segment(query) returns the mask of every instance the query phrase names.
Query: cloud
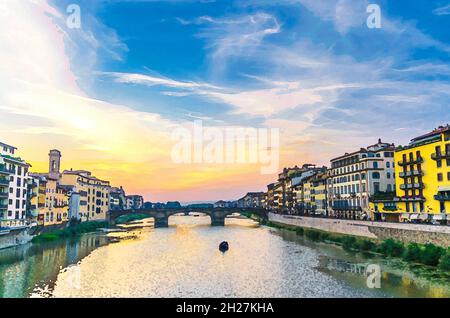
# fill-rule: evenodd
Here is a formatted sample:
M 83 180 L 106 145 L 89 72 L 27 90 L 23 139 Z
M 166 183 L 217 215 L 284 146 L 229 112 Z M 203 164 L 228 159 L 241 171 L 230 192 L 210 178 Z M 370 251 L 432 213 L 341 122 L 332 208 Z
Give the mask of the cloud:
M 442 7 L 439 7 L 433 10 L 433 14 L 440 16 L 443 15 L 449 15 L 450 13 L 450 4 L 447 5 Z

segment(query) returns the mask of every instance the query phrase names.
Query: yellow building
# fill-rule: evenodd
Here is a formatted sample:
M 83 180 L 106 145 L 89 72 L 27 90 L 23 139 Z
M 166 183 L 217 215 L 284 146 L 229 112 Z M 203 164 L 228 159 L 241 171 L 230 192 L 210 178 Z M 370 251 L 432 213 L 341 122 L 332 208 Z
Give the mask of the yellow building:
M 110 185 L 109 181 L 101 180 L 91 175 L 91 172 L 82 170 L 66 170 L 61 174 L 60 184 L 63 185 L 73 186 L 80 196 L 78 211 L 78 217 L 82 222 L 87 221 L 96 221 L 105 220 L 109 209 L 109 201 Z
M 311 185 L 311 200 L 315 214 L 327 215 L 327 184 L 328 176 L 326 172 L 315 175 L 310 181 Z
M 46 189 L 44 226 L 52 225 L 57 224 L 61 224 L 69 221 L 69 197 L 66 190 L 58 184 L 58 180 L 49 178 L 47 178 Z
M 450 219 L 450 125 L 436 129 L 429 133 L 412 139 L 410 144 L 406 147 L 400 147 L 396 149 L 395 156 L 396 197 L 391 200 L 387 198 L 375 200 L 372 204 L 373 212 L 380 212 L 390 219 L 396 219 L 405 222 L 427 222 L 431 221 L 440 222 Z

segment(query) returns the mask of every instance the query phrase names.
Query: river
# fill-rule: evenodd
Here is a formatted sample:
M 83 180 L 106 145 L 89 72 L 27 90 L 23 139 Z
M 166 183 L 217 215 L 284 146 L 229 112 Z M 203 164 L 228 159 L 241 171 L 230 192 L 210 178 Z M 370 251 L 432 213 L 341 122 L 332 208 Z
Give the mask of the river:
M 349 253 L 332 245 L 311 242 L 298 237 L 292 232 L 268 228 L 248 219 L 228 218 L 225 227 L 211 227 L 209 216 L 172 216 L 170 220 L 170 228 L 153 229 L 151 220 L 144 220 L 145 227 L 131 228 L 127 232 L 108 234 L 89 234 L 77 239 L 66 240 L 50 243 L 30 244 L 0 251 L 0 297 L 450 297 L 450 283 L 445 277 L 423 267 L 411 267 L 399 261 L 378 259 L 359 254 Z M 364 270 L 368 264 L 378 265 L 381 269 L 380 288 L 369 288 Z M 223 254 L 218 249 L 219 243 L 225 240 L 229 242 L 230 250 Z

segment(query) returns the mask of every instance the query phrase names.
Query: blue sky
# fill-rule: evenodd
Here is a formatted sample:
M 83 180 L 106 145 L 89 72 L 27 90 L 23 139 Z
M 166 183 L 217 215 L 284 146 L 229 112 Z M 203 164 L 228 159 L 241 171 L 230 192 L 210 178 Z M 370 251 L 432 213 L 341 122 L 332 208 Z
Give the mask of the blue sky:
M 8 121 L 0 132 L 11 143 L 21 145 L 37 167 L 45 166 L 46 151 L 38 151 L 34 145 L 40 143 L 42 147 L 61 148 L 74 163 L 85 165 L 101 176 L 111 176 L 104 162 L 115 164 L 114 182 L 129 184 L 133 191 L 147 191 L 161 199 L 231 199 L 246 191 L 261 190 L 276 176 L 258 176 L 258 169 L 230 169 L 188 166 L 168 177 L 165 185 L 143 189 L 162 173 L 169 175 L 173 168 L 167 154 L 170 145 L 165 142 L 174 124 L 185 124 L 201 118 L 205 125 L 280 128 L 281 166 L 310 162 L 327 165 L 331 158 L 374 143 L 378 138 L 403 145 L 412 138 L 450 121 L 450 1 L 293 0 L 270 1 L 158 0 L 28 0 L 0 5 L 0 14 L 14 13 L 14 19 L 1 19 L 0 39 L 7 50 L 0 51 L 0 78 L 5 85 L 0 90 L 0 110 Z M 79 30 L 66 27 L 67 6 L 73 3 L 80 5 L 82 26 Z M 368 14 L 365 9 L 371 2 L 381 6 L 381 29 L 369 29 L 366 24 Z M 136 177 L 129 176 L 132 164 L 146 168 L 142 184 L 134 186 Z M 87 112 L 98 117 L 95 121 L 83 117 Z M 206 187 L 212 190 L 209 194 L 195 195 Z M 118 153 L 128 153 L 128 160 L 118 158 Z M 171 183 L 180 185 L 179 179 L 191 181 L 172 188 Z M 217 173 L 222 173 L 222 184 L 217 184 Z M 18 128 L 25 123 L 27 127 L 25 131 Z
M 73 55 L 73 62 L 83 66 L 73 68 L 81 87 L 91 96 L 113 102 L 121 102 L 140 110 L 158 113 L 173 120 L 184 120 L 194 116 L 223 121 L 228 124 L 251 125 L 267 125 L 271 121 L 291 119 L 302 120 L 313 132 L 316 127 L 332 128 L 338 125 L 346 125 L 352 132 L 361 129 L 376 135 L 390 128 L 391 133 L 384 135 L 396 142 L 399 138 L 403 142 L 421 130 L 428 130 L 448 119 L 448 92 L 450 45 L 450 12 L 448 1 L 378 1 L 382 14 L 382 29 L 369 29 L 366 25 L 366 1 L 326 1 L 318 3 L 312 0 L 260 1 L 119 1 L 78 1 L 82 9 L 83 32 L 91 34 L 98 42 L 95 48 L 88 40 L 78 39 Z M 284 87 L 273 82 L 298 83 L 301 89 L 319 89 L 313 93 L 318 99 L 295 102 L 302 95 L 283 91 Z M 269 106 L 270 112 L 258 111 L 259 93 L 265 98 L 264 91 L 274 98 Z M 240 92 L 255 99 L 251 108 L 232 98 Z M 156 83 L 153 78 L 162 78 L 182 83 L 178 86 Z M 152 76 L 148 80 L 124 79 L 125 74 Z M 95 59 L 83 68 L 89 50 L 95 51 Z M 182 86 L 186 81 L 206 86 L 193 89 Z M 74 1 L 53 1 L 61 10 Z M 276 98 L 281 94 L 293 101 L 286 106 Z M 404 130 L 404 134 L 395 134 L 394 129 Z

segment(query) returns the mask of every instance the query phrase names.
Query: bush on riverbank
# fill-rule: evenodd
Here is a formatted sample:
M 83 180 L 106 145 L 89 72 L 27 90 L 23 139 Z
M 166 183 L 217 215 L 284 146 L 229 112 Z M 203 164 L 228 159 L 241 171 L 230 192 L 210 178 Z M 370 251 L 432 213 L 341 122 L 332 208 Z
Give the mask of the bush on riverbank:
M 386 239 L 388 240 L 383 241 L 379 247 L 378 248 L 378 252 L 379 252 L 385 256 L 396 257 L 401 257 L 403 254 L 405 249 L 403 244 L 402 242 L 391 239 Z
M 439 268 L 443 270 L 450 271 L 450 248 L 447 248 L 447 249 L 443 255 L 441 257 L 439 261 Z
M 334 243 L 342 246 L 344 250 L 377 254 L 386 257 L 392 257 L 401 258 L 406 261 L 437 267 L 443 270 L 450 270 L 450 248 L 445 249 L 439 246 L 430 243 L 426 244 L 410 243 L 406 246 L 400 241 L 389 239 L 379 242 L 370 239 L 341 234 L 332 233 L 314 229 L 276 223 L 270 221 L 266 223 L 268 226 L 286 230 L 295 231 L 297 235 L 305 237 L 313 241 L 318 242 Z
M 101 228 L 106 228 L 109 226 L 108 222 L 104 222 L 90 221 L 91 222 L 73 223 L 68 227 L 62 230 L 57 230 L 46 233 L 41 234 L 33 238 L 32 241 L 34 243 L 48 242 L 57 240 L 62 238 L 66 238 L 73 237 L 86 233 L 93 232 Z

